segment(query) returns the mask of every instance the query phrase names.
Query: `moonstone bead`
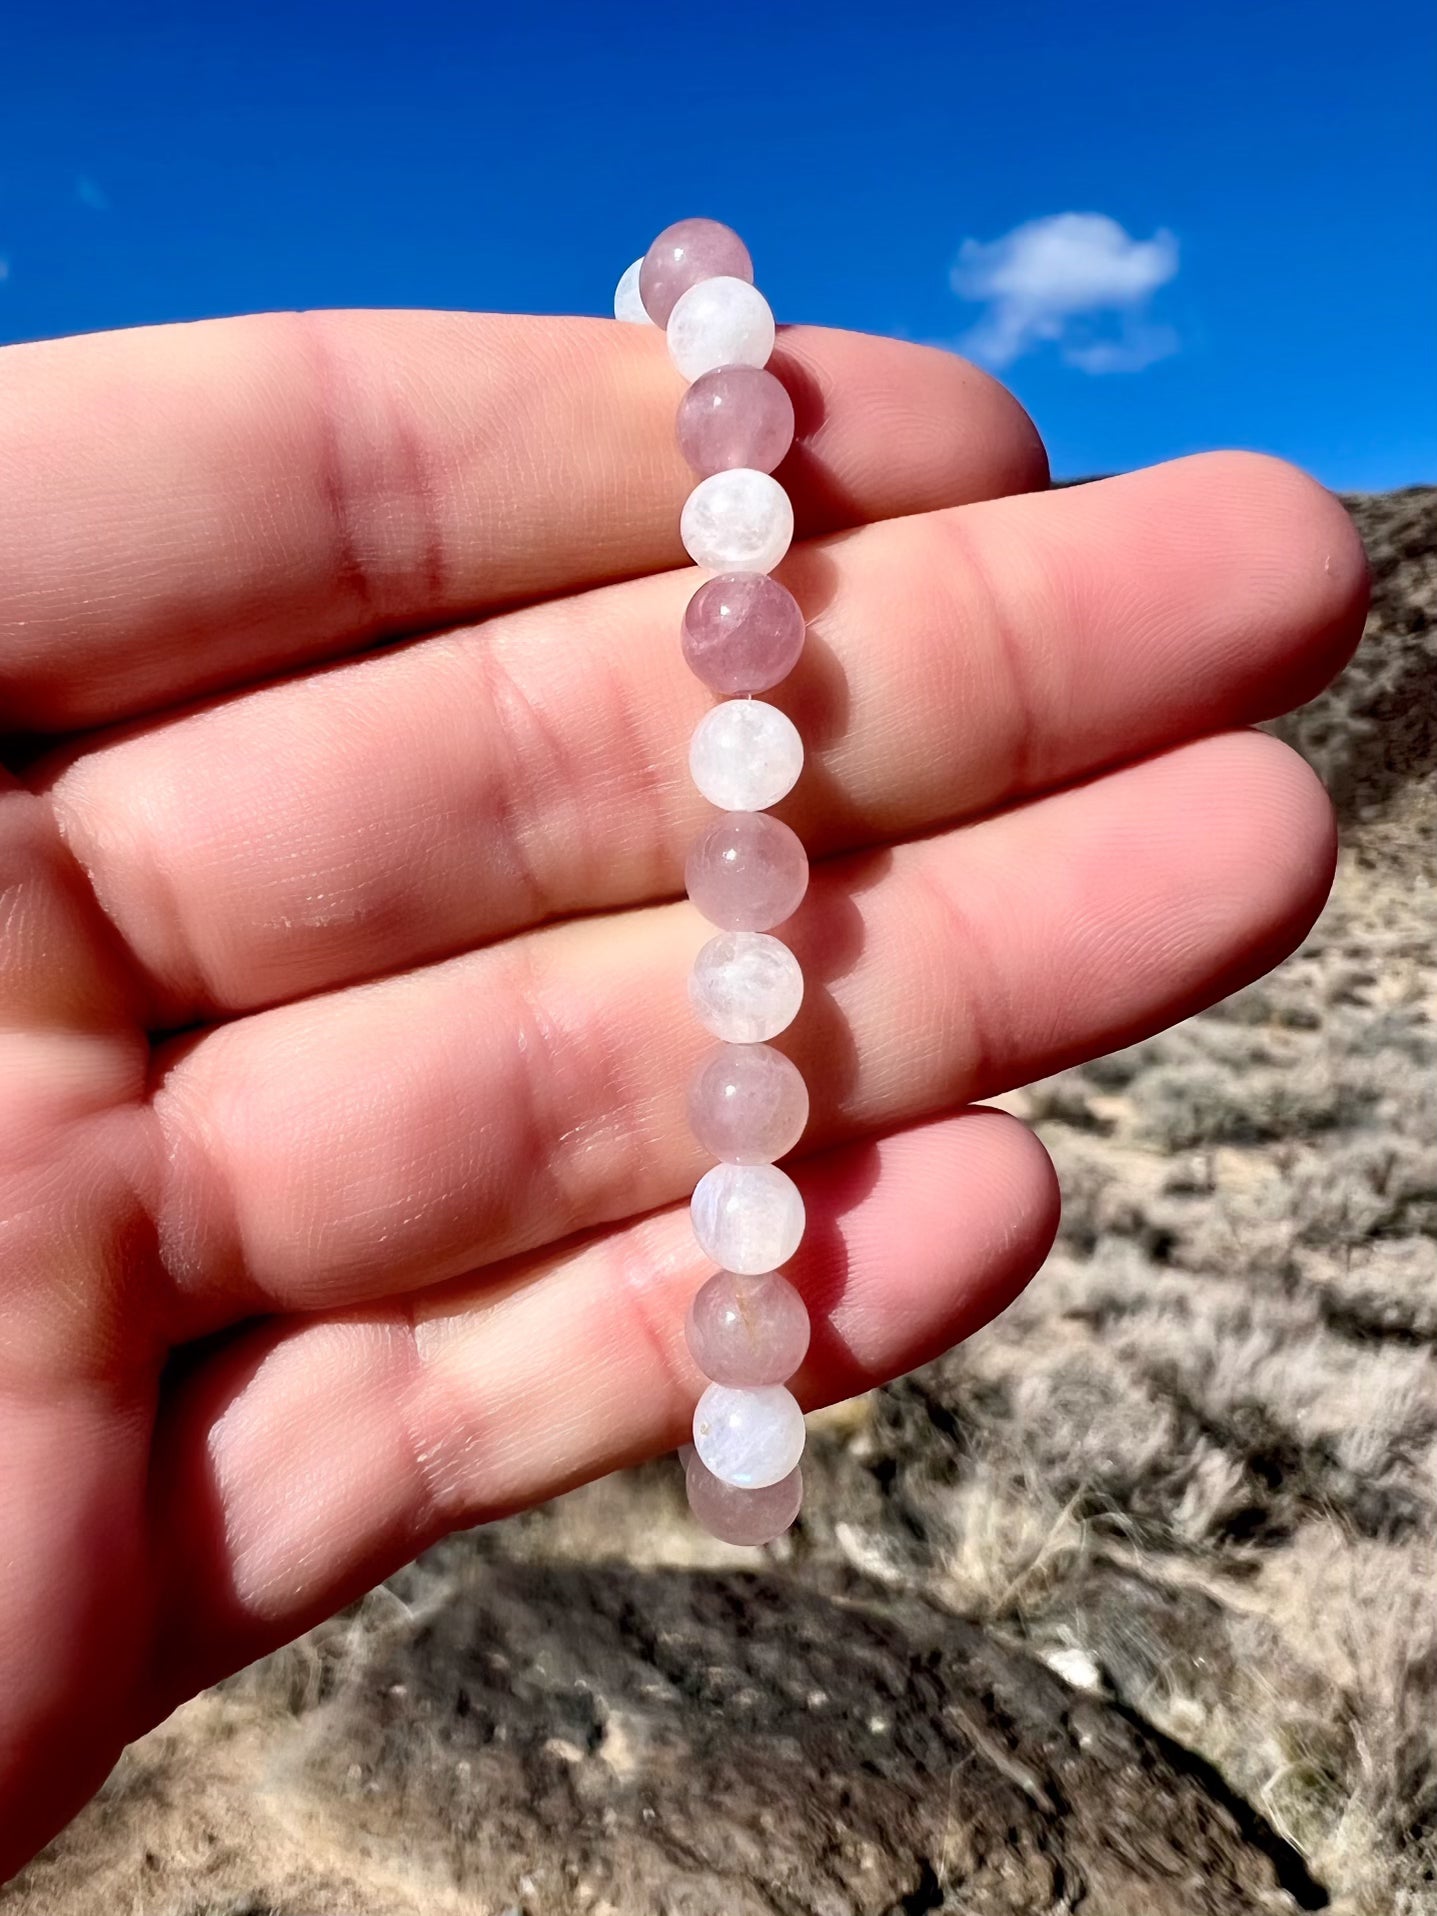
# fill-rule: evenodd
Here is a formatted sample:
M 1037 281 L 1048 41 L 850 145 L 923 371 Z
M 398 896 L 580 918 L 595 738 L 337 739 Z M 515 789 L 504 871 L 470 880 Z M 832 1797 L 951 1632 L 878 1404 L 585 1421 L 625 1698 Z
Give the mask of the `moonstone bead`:
M 723 1163 L 713 1166 L 697 1183 L 691 1202 L 691 1219 L 698 1244 L 718 1267 L 744 1276 L 776 1271 L 793 1256 L 802 1238 L 805 1218 L 803 1199 L 789 1176 L 772 1164 L 742 1165 Z
M 783 487 L 770 475 L 742 467 L 708 476 L 693 489 L 681 510 L 680 529 L 681 542 L 695 563 L 718 572 L 769 573 L 785 556 L 794 534 L 793 508 Z
M 803 649 L 806 622 L 794 596 L 776 580 L 759 573 L 731 573 L 707 581 L 692 596 L 684 614 L 681 649 L 692 672 L 714 691 L 724 695 L 760 693 L 779 683 L 793 669 Z
M 734 699 L 717 706 L 704 716 L 692 735 L 689 758 L 691 776 L 701 795 L 726 811 L 759 811 L 778 803 L 792 789 L 803 767 L 803 743 L 793 722 L 779 709 L 758 699 Z
M 694 1412 L 693 1440 L 700 1462 L 722 1482 L 744 1489 L 757 1489 L 777 1484 L 797 1466 L 803 1451 L 805 1431 L 802 1412 L 794 1396 L 782 1386 L 739 1388 L 713 1383 L 704 1392 Z
M 738 1164 L 769 1164 L 795 1147 L 808 1120 L 809 1098 L 802 1074 L 788 1057 L 766 1044 L 727 1044 L 717 1047 L 700 1065 L 690 1086 L 688 1105 L 690 1128 L 698 1142 L 718 1160 Z
M 764 933 L 736 931 L 721 933 L 707 942 L 697 955 L 689 979 L 689 1001 L 702 1024 L 715 1036 L 733 1044 L 751 1044 L 774 1037 L 788 1027 L 802 1005 L 803 973 L 796 957 L 782 942 Z
M 752 282 L 753 268 L 749 252 L 737 233 L 721 222 L 695 217 L 671 224 L 653 241 L 640 266 L 640 291 L 647 313 L 657 325 L 666 326 L 677 299 L 701 280 L 720 275 Z
M 624 322 L 645 325 L 653 324 L 642 302 L 639 287 L 639 276 L 643 261 L 639 259 L 634 261 L 625 271 L 618 282 L 614 297 L 614 314 L 616 319 Z
M 695 1518 L 709 1533 L 725 1543 L 755 1547 L 769 1543 L 789 1529 L 802 1507 L 803 1488 L 801 1472 L 797 1467 L 776 1484 L 758 1489 L 741 1489 L 719 1480 L 696 1455 L 686 1468 L 685 1481 L 688 1503 Z
M 680 450 L 691 467 L 704 476 L 741 466 L 771 474 L 792 445 L 795 424 L 793 404 L 785 386 L 769 371 L 749 365 L 726 364 L 700 376 L 688 389 L 678 407 L 676 430 Z
M 774 349 L 776 330 L 772 312 L 765 297 L 746 279 L 725 276 L 706 279 L 687 290 L 676 302 L 665 326 L 670 357 L 680 371 L 690 382 L 719 367 L 737 365 L 763 367 Z
M 746 1277 L 722 1270 L 707 1280 L 694 1297 L 686 1323 L 687 1346 L 700 1370 L 712 1381 L 733 1386 L 759 1386 L 785 1382 L 801 1367 L 810 1340 L 810 1322 L 804 1303 L 794 1286 L 779 1273 Z
M 808 861 L 801 842 L 789 827 L 765 812 L 733 812 L 714 820 L 695 840 L 686 860 L 685 877 L 688 895 L 701 914 L 721 930 L 766 931 L 786 920 L 800 905 L 808 884 Z

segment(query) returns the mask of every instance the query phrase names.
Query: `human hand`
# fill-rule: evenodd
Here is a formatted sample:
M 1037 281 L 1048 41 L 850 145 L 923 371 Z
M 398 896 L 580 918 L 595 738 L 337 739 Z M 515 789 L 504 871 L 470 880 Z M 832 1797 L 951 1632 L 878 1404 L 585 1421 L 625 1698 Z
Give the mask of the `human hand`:
M 657 333 L 605 322 L 427 315 L 325 315 L 218 322 L 11 349 L 0 357 L 0 716 L 18 772 L 0 797 L 0 1875 L 17 1867 L 96 1787 L 122 1746 L 190 1692 L 303 1630 L 450 1529 L 511 1511 L 679 1441 L 698 1388 L 680 1326 L 702 1270 L 683 1202 L 703 1164 L 683 1122 L 685 1082 L 706 1041 L 686 1003 L 684 973 L 707 930 L 678 895 L 684 847 L 706 815 L 685 774 L 687 736 L 709 697 L 683 667 L 676 631 L 692 583 L 676 535 L 688 477 L 672 442 L 679 382 Z M 816 1321 L 799 1395 L 816 1405 L 910 1368 L 976 1328 L 1017 1293 L 1049 1248 L 1058 1202 L 1047 1157 L 1020 1124 L 971 1102 L 1155 1030 L 1254 977 L 1297 943 L 1326 897 L 1334 851 L 1328 802 L 1299 759 L 1244 726 L 1311 696 L 1341 664 L 1361 628 L 1366 565 L 1345 513 L 1314 484 L 1272 461 L 1222 454 L 1052 494 L 1032 427 L 997 386 L 944 353 L 794 328 L 774 361 L 796 395 L 801 443 L 785 467 L 804 535 L 782 570 L 813 623 L 803 663 L 776 695 L 809 742 L 810 766 L 784 811 L 817 860 L 808 901 L 787 929 L 810 984 L 789 1048 L 812 1086 L 814 1118 L 797 1168 L 811 1227 L 793 1271 Z

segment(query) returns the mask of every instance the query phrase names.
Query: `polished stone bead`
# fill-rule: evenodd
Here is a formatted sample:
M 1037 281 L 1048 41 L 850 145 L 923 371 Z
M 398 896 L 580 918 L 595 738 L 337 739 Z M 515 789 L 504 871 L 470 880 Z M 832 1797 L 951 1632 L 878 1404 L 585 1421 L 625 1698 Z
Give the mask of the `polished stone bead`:
M 810 1319 L 800 1294 L 786 1278 L 777 1273 L 747 1276 L 720 1270 L 702 1285 L 692 1301 L 685 1325 L 688 1348 L 703 1375 L 715 1382 L 738 1387 L 786 1383 L 802 1365 L 810 1339 Z
M 797 1466 L 776 1484 L 749 1490 L 724 1483 L 695 1455 L 686 1467 L 685 1482 L 688 1504 L 696 1520 L 713 1536 L 728 1544 L 755 1547 L 769 1543 L 789 1529 L 800 1512 L 803 1495 L 802 1474 Z
M 639 288 L 639 275 L 643 263 L 641 259 L 633 262 L 620 278 L 614 294 L 614 317 L 620 321 L 642 325 L 653 324 L 642 303 Z
M 718 572 L 768 573 L 783 559 L 793 538 L 794 524 L 793 508 L 784 489 L 772 476 L 742 467 L 715 474 L 699 482 L 682 506 L 679 537 L 694 563 Z
M 698 1067 L 690 1088 L 688 1104 L 689 1127 L 703 1148 L 721 1161 L 739 1164 L 769 1164 L 795 1147 L 808 1121 L 809 1097 L 802 1075 L 790 1059 L 767 1044 L 727 1044 L 716 1047 Z
M 698 1458 L 711 1473 L 725 1483 L 749 1490 L 777 1484 L 798 1465 L 804 1445 L 805 1432 L 801 1407 L 784 1386 L 737 1388 L 714 1383 L 705 1390 L 694 1412 L 693 1439 Z
M 723 930 L 766 931 L 788 919 L 801 903 L 808 884 L 808 862 L 802 844 L 789 827 L 765 812 L 734 812 L 715 819 L 696 839 L 686 860 L 685 877 L 689 897 L 705 918 Z
M 803 975 L 797 958 L 782 942 L 761 932 L 724 932 L 709 940 L 697 955 L 689 978 L 689 998 L 696 1015 L 711 1034 L 730 1043 L 749 1044 L 775 1037 L 794 1020 L 803 999 Z
M 666 329 L 670 359 L 690 382 L 717 368 L 727 366 L 764 367 L 771 356 L 775 342 L 775 323 L 768 302 L 754 286 L 739 278 L 722 277 L 705 280 L 682 295 L 671 312 Z
M 770 371 L 755 366 L 726 364 L 696 378 L 679 403 L 676 428 L 679 446 L 689 465 L 703 476 L 742 466 L 771 474 L 792 445 L 795 424 L 793 404 L 785 387 Z
M 788 1174 L 771 1164 L 741 1165 L 721 1163 L 711 1168 L 698 1182 L 691 1201 L 691 1219 L 698 1244 L 717 1267 L 742 1275 L 766 1273 L 778 1269 L 792 1257 L 803 1236 L 805 1213 L 802 1197 Z
M 745 244 L 731 228 L 712 219 L 692 218 L 675 222 L 658 235 L 641 261 L 639 283 L 645 309 L 656 324 L 666 326 L 674 306 L 680 296 L 702 280 L 721 275 L 752 282 L 753 264 Z
M 749 698 L 726 701 L 706 714 L 692 734 L 689 757 L 690 773 L 697 788 L 710 802 L 727 811 L 759 811 L 778 803 L 793 787 L 802 771 L 804 751 L 800 735 L 787 715 L 764 701 Z
M 730 573 L 709 580 L 692 595 L 684 614 L 681 649 L 692 672 L 714 691 L 724 695 L 759 693 L 776 685 L 793 669 L 803 649 L 806 622 L 794 597 L 780 582 L 759 573 Z

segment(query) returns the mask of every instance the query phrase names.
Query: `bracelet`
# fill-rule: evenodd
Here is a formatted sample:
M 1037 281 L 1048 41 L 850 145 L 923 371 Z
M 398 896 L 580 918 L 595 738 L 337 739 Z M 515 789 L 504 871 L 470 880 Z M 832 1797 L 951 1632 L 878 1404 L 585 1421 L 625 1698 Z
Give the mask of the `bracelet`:
M 803 766 L 803 744 L 790 718 L 759 698 L 792 670 L 804 646 L 805 620 L 792 594 L 770 576 L 793 539 L 793 506 L 772 473 L 792 444 L 795 417 L 789 393 L 767 366 L 776 337 L 772 312 L 755 287 L 749 253 L 737 233 L 715 221 L 690 218 L 667 228 L 619 280 L 614 306 L 616 318 L 665 327 L 671 358 L 690 383 L 677 412 L 678 445 L 699 479 L 682 509 L 681 539 L 693 562 L 715 574 L 690 599 L 682 624 L 682 652 L 694 673 L 722 699 L 696 726 L 688 758 L 694 783 L 721 812 L 691 847 L 684 876 L 690 901 L 717 930 L 693 963 L 688 992 L 697 1017 L 719 1042 L 701 1062 L 688 1094 L 689 1123 L 698 1142 L 718 1160 L 694 1189 L 690 1211 L 698 1244 L 719 1268 L 696 1293 L 685 1324 L 689 1349 L 709 1382 L 698 1403 L 685 1468 L 688 1502 L 700 1524 L 727 1543 L 769 1543 L 795 1521 L 802 1499 L 803 1413 L 786 1384 L 805 1358 L 811 1328 L 803 1299 L 780 1270 L 797 1250 L 804 1228 L 803 1198 L 776 1160 L 795 1146 L 808 1120 L 808 1092 L 796 1065 L 767 1042 L 791 1024 L 803 995 L 798 959 L 771 931 L 796 912 L 808 886 L 808 862 L 800 839 L 768 811 L 791 791 Z

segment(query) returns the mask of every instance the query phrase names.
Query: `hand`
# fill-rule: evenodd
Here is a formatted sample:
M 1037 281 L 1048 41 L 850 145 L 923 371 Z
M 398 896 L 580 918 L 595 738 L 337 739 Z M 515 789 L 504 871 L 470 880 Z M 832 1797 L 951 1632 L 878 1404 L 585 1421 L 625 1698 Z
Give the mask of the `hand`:
M 271 317 L 14 348 L 0 357 L 0 724 L 17 742 L 0 810 L 0 1872 L 17 1867 L 96 1787 L 122 1746 L 190 1692 L 306 1628 L 450 1529 L 511 1511 L 680 1441 L 698 1387 L 680 1326 L 702 1272 L 683 1202 L 703 1163 L 683 1124 L 684 1086 L 705 1041 L 685 1002 L 686 965 L 708 932 L 678 895 L 683 851 L 707 810 L 687 786 L 686 738 L 710 698 L 684 668 L 675 636 L 692 583 L 676 535 L 687 477 L 672 443 L 679 384 L 657 334 L 604 322 L 407 314 Z M 786 812 L 821 863 L 790 936 L 810 981 L 791 1047 L 814 1093 L 799 1176 L 812 1223 L 794 1270 L 816 1320 L 799 1394 L 815 1405 L 912 1367 L 985 1322 L 1036 1270 L 1059 1205 L 1044 1152 L 1017 1122 L 971 1102 L 1155 1030 L 1257 975 L 1298 942 L 1326 896 L 1334 854 L 1328 802 L 1299 759 L 1247 726 L 1315 693 L 1361 629 L 1366 566 L 1345 513 L 1316 485 L 1271 460 L 1215 455 L 1053 494 L 1028 420 L 995 384 L 940 352 L 796 328 L 780 341 L 803 440 L 785 469 L 805 535 L 782 572 L 814 623 L 803 664 L 776 696 L 804 731 L 811 764 Z

